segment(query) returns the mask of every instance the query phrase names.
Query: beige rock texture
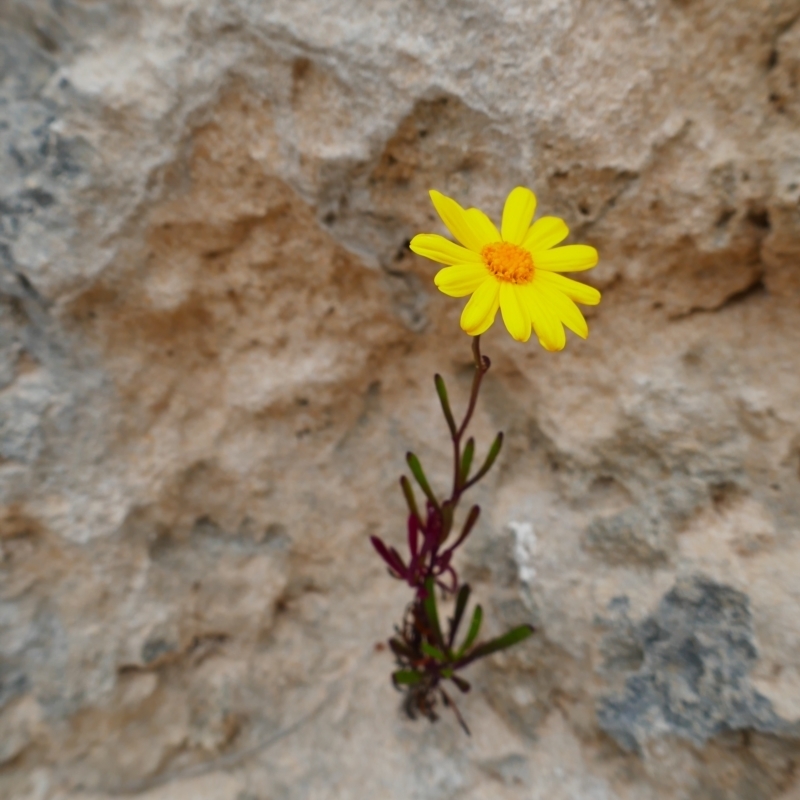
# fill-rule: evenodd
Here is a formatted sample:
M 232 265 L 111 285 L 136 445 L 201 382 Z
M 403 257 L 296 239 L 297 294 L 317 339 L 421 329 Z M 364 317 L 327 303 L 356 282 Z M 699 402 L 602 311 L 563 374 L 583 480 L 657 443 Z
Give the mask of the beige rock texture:
M 6 0 L 0 0 L 0 792 L 1 800 L 522 800 L 792 800 L 800 779 L 800 4 L 796 0 Z M 413 447 L 442 488 L 449 474 L 449 443 L 433 389 L 433 372 L 445 375 L 456 407 L 463 407 L 470 383 L 470 343 L 457 324 L 462 303 L 440 295 L 431 282 L 436 266 L 411 254 L 406 244 L 417 231 L 443 231 L 426 196 L 435 187 L 498 218 L 506 192 L 520 183 L 538 192 L 540 212 L 565 217 L 574 240 L 598 247 L 602 262 L 586 279 L 605 292 L 601 306 L 589 311 L 590 338 L 556 354 L 513 342 L 499 323 L 482 339 L 493 362 L 474 422 L 480 450 L 500 428 L 508 435 L 499 466 L 474 494 L 485 512 L 457 564 L 486 609 L 489 633 L 530 620 L 539 630 L 527 643 L 470 669 L 474 689 L 460 705 L 474 732 L 468 739 L 447 714 L 436 725 L 403 717 L 385 642 L 409 597 L 370 550 L 369 534 L 402 543 L 404 505 L 396 482 Z

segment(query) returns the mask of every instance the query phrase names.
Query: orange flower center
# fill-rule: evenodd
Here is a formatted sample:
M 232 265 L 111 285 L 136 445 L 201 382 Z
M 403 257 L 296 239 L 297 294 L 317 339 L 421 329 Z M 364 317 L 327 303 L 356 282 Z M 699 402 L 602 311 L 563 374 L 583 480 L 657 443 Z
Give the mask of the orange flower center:
M 485 264 L 491 273 L 499 280 L 516 284 L 527 284 L 532 280 L 534 273 L 534 265 L 531 253 L 519 246 L 506 242 L 497 242 L 485 246 L 481 251 L 481 255 Z

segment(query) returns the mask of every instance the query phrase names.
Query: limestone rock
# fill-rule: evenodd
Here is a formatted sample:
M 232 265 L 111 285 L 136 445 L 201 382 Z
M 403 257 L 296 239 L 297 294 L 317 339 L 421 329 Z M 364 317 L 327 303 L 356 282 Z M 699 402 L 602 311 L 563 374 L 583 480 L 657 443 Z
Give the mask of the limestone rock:
M 795 0 L 564 0 L 560 2 L 240 0 L 0 0 L 0 798 L 18 800 L 357 798 L 789 798 L 796 794 L 800 713 L 800 326 L 800 4 Z M 388 679 L 392 659 L 381 647 L 408 598 L 370 550 L 368 535 L 401 541 L 403 505 L 396 483 L 407 449 L 417 451 L 437 484 L 449 478 L 449 448 L 430 378 L 441 371 L 458 406 L 469 392 L 470 345 L 458 326 L 460 303 L 435 292 L 432 266 L 406 248 L 415 232 L 442 230 L 426 195 L 434 187 L 498 216 L 506 192 L 519 183 L 537 191 L 540 213 L 565 217 L 574 239 L 598 247 L 602 262 L 588 277 L 605 295 L 589 316 L 590 338 L 554 355 L 510 340 L 499 323 L 483 339 L 493 363 L 474 423 L 480 451 L 503 428 L 507 442 L 495 474 L 475 493 L 485 512 L 459 561 L 494 630 L 532 620 L 538 635 L 472 671 L 474 688 L 462 705 L 476 735 L 468 741 L 447 717 L 435 726 L 403 719 Z

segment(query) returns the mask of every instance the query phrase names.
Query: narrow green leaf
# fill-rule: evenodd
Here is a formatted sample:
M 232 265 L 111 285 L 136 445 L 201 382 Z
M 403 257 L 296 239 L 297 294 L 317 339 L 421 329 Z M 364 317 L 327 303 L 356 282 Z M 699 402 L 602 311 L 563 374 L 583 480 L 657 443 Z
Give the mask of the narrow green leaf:
M 453 670 L 450 668 L 445 668 L 441 670 L 441 674 L 443 678 L 448 679 L 452 679 L 453 677 Z
M 456 542 L 450 546 L 449 551 L 455 550 L 467 537 L 474 526 L 480 514 L 480 507 L 476 505 L 471 508 L 460 535 Z
M 503 635 L 478 646 L 468 655 L 465 663 L 467 663 L 510 647 L 524 640 L 533 634 L 534 628 L 529 625 L 523 625 L 515 628 Z
M 474 454 L 475 446 L 475 441 L 473 437 L 469 437 L 466 443 L 462 456 L 460 468 L 460 484 L 463 485 L 468 480 Z
M 502 447 L 504 436 L 503 432 L 499 432 L 491 447 L 483 467 L 488 471 L 491 467 L 499 454 Z
M 424 654 L 440 662 L 447 662 L 447 656 L 439 649 L 423 641 L 421 644 L 421 648 Z
M 398 670 L 392 673 L 392 679 L 396 685 L 414 685 L 418 683 L 422 680 L 422 675 L 416 671 L 410 670 Z
M 452 436 L 456 436 L 457 427 L 450 407 L 449 400 L 444 380 L 439 374 L 435 374 L 434 379 L 437 393 L 439 397 L 443 412 Z
M 452 528 L 453 521 L 454 509 L 452 505 L 449 501 L 445 501 L 441 506 L 442 518 L 442 529 L 440 543 L 444 542 L 448 536 Z
M 426 596 L 424 602 L 424 609 L 429 622 L 433 630 L 435 641 L 438 646 L 443 648 L 444 644 L 441 632 L 435 596 L 435 584 L 433 578 L 428 578 L 425 583 Z
M 471 590 L 469 584 L 463 584 L 458 593 L 453 617 L 450 621 L 450 626 L 448 640 L 448 647 L 452 648 L 454 644 L 458 629 L 464 614 Z
M 404 474 L 400 479 L 401 488 L 403 492 L 410 513 L 416 516 L 417 519 L 422 523 L 423 521 L 418 509 L 412 486 L 410 482 Z
M 473 485 L 479 481 L 491 468 L 498 456 L 502 447 L 504 435 L 501 431 L 495 439 L 480 470 L 476 474 L 469 482 L 469 485 Z
M 459 652 L 458 658 L 461 658 L 473 643 L 477 637 L 479 633 L 482 620 L 482 609 L 480 605 L 477 605 L 474 610 L 469 630 L 466 638 Z
M 430 486 L 424 473 L 418 458 L 415 454 L 408 452 L 406 459 L 408 464 L 416 480 L 427 497 L 434 506 L 439 510 L 439 504 Z

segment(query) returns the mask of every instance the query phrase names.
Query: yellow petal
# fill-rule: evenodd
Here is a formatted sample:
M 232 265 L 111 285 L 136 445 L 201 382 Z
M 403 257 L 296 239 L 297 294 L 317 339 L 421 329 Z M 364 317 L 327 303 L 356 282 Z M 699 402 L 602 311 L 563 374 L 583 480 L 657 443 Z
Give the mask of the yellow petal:
M 462 297 L 472 293 L 477 290 L 490 274 L 484 264 L 460 264 L 443 268 L 435 276 L 434 283 L 442 292 L 452 297 Z
M 482 243 L 481 249 L 487 244 L 495 243 L 501 241 L 501 235 L 494 224 L 485 213 L 475 208 L 469 208 L 465 212 L 468 222 Z
M 598 254 L 596 249 L 590 246 L 577 244 L 579 245 L 568 245 L 535 253 L 534 258 L 534 264 L 537 269 L 558 272 L 582 271 L 594 267 L 598 261 Z
M 419 255 L 439 263 L 451 265 L 469 263 L 483 263 L 480 255 L 472 251 L 460 246 L 437 234 L 418 234 L 411 241 L 409 246 L 412 251 Z
M 569 298 L 575 302 L 587 305 L 597 305 L 600 301 L 601 297 L 601 293 L 595 288 L 558 274 L 551 272 L 540 271 L 536 273 L 534 280 L 534 284 L 542 283 L 548 286 L 559 290 Z
M 504 206 L 501 229 L 502 237 L 504 241 L 519 245 L 523 242 L 536 209 L 536 198 L 533 192 L 523 187 L 515 187 L 508 196 Z
M 558 351 L 563 349 L 566 343 L 566 337 L 562 323 L 553 311 L 547 304 L 540 293 L 536 291 L 535 283 L 519 287 L 526 305 L 530 313 L 532 324 L 541 345 L 549 351 Z
M 545 216 L 536 221 L 528 230 L 521 245 L 534 254 L 553 247 L 563 241 L 569 235 L 569 230 L 564 221 L 557 217 Z
M 534 289 L 539 292 L 543 300 L 567 328 L 583 339 L 588 338 L 588 326 L 582 313 L 571 299 L 561 292 L 540 282 Z
M 493 277 L 488 277 L 474 293 L 466 305 L 461 316 L 461 327 L 467 333 L 474 336 L 481 334 L 490 327 L 493 322 L 499 306 L 499 294 L 500 286 L 498 281 Z
M 486 332 L 491 326 L 494 323 L 499 306 L 499 291 L 489 312 L 486 316 L 483 323 L 477 327 L 469 331 L 469 335 L 474 336 L 480 335 Z
M 486 236 L 486 226 L 483 220 L 475 219 L 475 215 L 470 213 L 476 209 L 465 210 L 455 201 L 434 190 L 430 190 L 430 197 L 437 212 L 448 229 L 458 241 L 470 250 L 479 254 L 485 245 L 499 239 L 492 240 Z M 487 218 L 486 220 L 493 229 L 494 227 Z
M 503 282 L 500 286 L 499 302 L 504 322 L 513 339 L 525 343 L 531 336 L 531 315 L 520 291 L 520 287 L 511 283 Z

